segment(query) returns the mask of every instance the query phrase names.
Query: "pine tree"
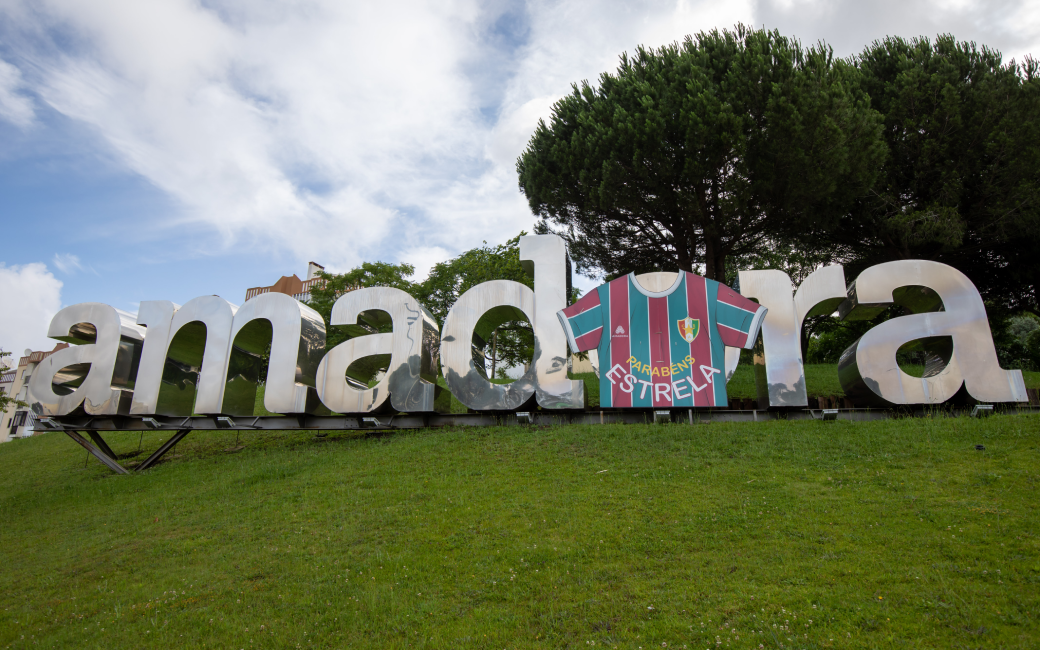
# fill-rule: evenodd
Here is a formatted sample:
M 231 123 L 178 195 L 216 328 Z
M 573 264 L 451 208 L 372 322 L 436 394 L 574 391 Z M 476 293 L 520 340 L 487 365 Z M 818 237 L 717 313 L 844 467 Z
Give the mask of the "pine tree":
M 857 84 L 857 68 L 834 57 L 826 45 L 804 49 L 795 41 L 770 32 L 738 25 L 734 31 L 703 32 L 658 50 L 638 48 L 633 57 L 623 53 L 617 73 L 603 73 L 596 88 L 586 82 L 555 104 L 549 124 L 541 121 L 517 165 L 519 185 L 539 219 L 537 232 L 555 231 L 566 239 L 579 271 L 610 276 L 630 271 L 704 268 L 705 277 L 725 281 L 727 259 L 766 251 L 778 240 L 833 227 L 852 202 L 869 188 L 884 155 L 879 117 Z

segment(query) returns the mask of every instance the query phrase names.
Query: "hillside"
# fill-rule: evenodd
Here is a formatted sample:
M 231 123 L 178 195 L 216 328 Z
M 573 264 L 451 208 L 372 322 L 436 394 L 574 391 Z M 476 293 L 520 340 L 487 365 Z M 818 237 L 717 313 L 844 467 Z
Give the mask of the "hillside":
M 1040 416 L 996 416 L 986 419 L 912 419 L 865 423 L 833 422 L 428 430 L 365 435 L 304 432 L 198 432 L 185 439 L 170 458 L 141 476 L 114 476 L 58 431 L 0 446 L 0 471 L 6 480 L 0 499 L 0 588 L 5 595 L 0 621 L 0 643 L 5 647 L 112 648 L 146 647 L 491 648 L 701 648 L 1036 647 L 1040 642 Z M 117 454 L 148 453 L 168 433 L 110 435 Z

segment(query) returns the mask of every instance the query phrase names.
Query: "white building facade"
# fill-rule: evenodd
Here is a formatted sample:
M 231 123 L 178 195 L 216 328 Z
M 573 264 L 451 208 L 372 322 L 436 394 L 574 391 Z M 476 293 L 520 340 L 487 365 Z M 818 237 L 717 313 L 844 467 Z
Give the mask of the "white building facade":
M 40 362 L 58 350 L 68 347 L 68 343 L 59 343 L 51 351 L 36 351 L 26 350 L 27 354 L 20 358 L 16 369 L 4 370 L 0 378 L 0 386 L 6 395 L 23 402 L 29 403 L 28 389 L 32 374 L 38 366 Z M 14 439 L 33 435 L 36 418 L 31 409 L 11 404 L 6 412 L 0 413 L 0 443 Z

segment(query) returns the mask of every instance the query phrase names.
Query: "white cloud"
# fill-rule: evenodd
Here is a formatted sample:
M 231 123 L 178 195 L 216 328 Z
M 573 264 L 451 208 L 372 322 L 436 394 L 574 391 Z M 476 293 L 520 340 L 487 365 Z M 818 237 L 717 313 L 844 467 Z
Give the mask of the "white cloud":
M 534 0 L 526 5 L 530 20 L 528 41 L 516 52 L 516 70 L 504 89 L 497 121 L 485 130 L 481 144 L 483 157 L 490 165 L 480 176 L 459 178 L 446 193 L 436 196 L 430 207 L 430 221 L 438 225 L 438 231 L 429 235 L 434 242 L 453 250 L 462 248 L 454 243 L 460 239 L 470 247 L 485 239 L 496 244 L 531 226 L 533 219 L 525 199 L 518 190 L 515 166 L 540 118 L 548 119 L 553 104 L 571 91 L 571 84 L 586 80 L 595 83 L 602 72 L 616 70 L 621 52 L 632 52 L 637 46 L 660 47 L 699 31 L 752 20 L 751 4 L 744 0 L 726 3 L 708 1 L 648 2 L 636 4 L 619 0 L 605 2 Z
M 69 274 L 74 274 L 80 271 L 88 270 L 97 275 L 97 272 L 92 268 L 83 265 L 78 256 L 74 254 L 64 253 L 56 253 L 53 257 L 53 264 L 64 273 Z
M 164 228 L 195 229 L 202 247 L 289 251 L 300 263 L 319 258 L 334 268 L 350 267 L 365 259 L 408 261 L 422 268 L 483 241 L 500 243 L 534 221 L 517 185 L 514 166 L 539 118 L 548 117 L 552 103 L 570 91 L 570 84 L 616 69 L 619 54 L 642 44 L 655 48 L 695 32 L 742 22 L 775 28 L 811 43 L 823 37 L 846 56 L 887 33 L 911 35 L 948 31 L 991 44 L 1019 56 L 1037 45 L 1040 17 L 1035 5 L 1023 0 L 998 0 L 999 10 L 978 0 L 652 0 L 636 3 L 619 0 L 444 1 L 383 3 L 310 0 L 285 4 L 271 1 L 117 0 L 0 0 L 0 41 L 19 52 L 20 69 L 0 64 L 0 109 L 9 119 L 32 120 L 33 107 L 20 88 L 60 113 L 93 129 L 118 161 L 175 199 L 182 208 L 178 221 L 140 220 L 160 238 Z
M 19 40 L 32 64 L 32 87 L 50 107 L 95 129 L 125 165 L 177 199 L 183 206 L 181 225 L 220 235 L 214 246 L 239 244 L 288 250 L 301 259 L 321 258 L 336 266 L 348 266 L 373 253 L 432 246 L 455 252 L 484 240 L 502 241 L 533 221 L 516 184 L 514 165 L 537 121 L 574 81 L 614 67 L 619 53 L 642 42 L 657 46 L 694 30 L 749 17 L 746 3 L 657 3 L 638 9 L 625 3 L 535 2 L 518 12 L 530 23 L 529 41 L 497 58 L 502 69 L 487 70 L 487 30 L 511 7 L 460 0 L 438 3 L 345 3 L 323 0 L 288 6 L 271 3 L 217 3 L 204 6 L 185 0 L 79 2 L 75 0 L 46 0 L 39 11 L 13 0 L 6 11 L 21 33 L 38 36 Z M 51 29 L 76 34 L 76 49 L 33 46 Z M 497 103 L 498 120 L 486 118 L 479 109 L 486 102 Z M 493 79 L 504 92 L 489 91 L 479 79 Z
M 46 336 L 51 319 L 61 307 L 61 291 L 63 284 L 41 263 L 7 266 L 0 262 L 0 333 L 0 348 L 11 353 L 14 358 L 20 357 L 24 349 L 49 350 L 57 343 Z
M 949 33 L 963 41 L 971 41 L 1000 50 L 1006 59 L 1014 58 L 1020 61 L 1028 53 L 1040 53 L 1040 9 L 1035 2 L 1028 0 L 870 0 L 757 0 L 755 5 L 756 25 L 763 23 L 786 34 L 797 36 L 808 45 L 824 39 L 841 56 L 858 54 L 873 41 L 890 35 L 908 38 L 924 36 L 934 39 L 935 35 Z
M 17 91 L 23 86 L 20 69 L 0 59 L 0 118 L 5 119 L 18 126 L 25 127 L 33 123 L 34 109 L 31 100 Z
M 235 241 L 262 247 L 286 248 L 302 259 L 321 257 L 333 264 L 356 262 L 360 253 L 389 237 L 403 210 L 422 209 L 430 196 L 451 183 L 460 165 L 479 163 L 474 112 L 460 62 L 474 54 L 468 27 L 476 17 L 475 5 L 465 2 L 344 5 L 338 2 L 315 2 L 283 8 L 270 3 L 228 4 L 209 9 L 185 0 L 80 2 L 51 0 L 43 13 L 20 12 L 74 32 L 85 46 L 56 55 L 40 49 L 34 50 L 35 86 L 41 98 L 57 111 L 94 127 L 123 162 L 184 205 L 182 223 L 221 236 L 218 246 Z
M 400 259 L 414 266 L 415 270 L 410 279 L 416 282 L 420 282 L 427 278 L 434 265 L 438 263 L 446 261 L 452 257 L 452 253 L 444 248 L 437 246 L 432 246 L 428 247 L 420 247 L 404 250 L 400 255 Z

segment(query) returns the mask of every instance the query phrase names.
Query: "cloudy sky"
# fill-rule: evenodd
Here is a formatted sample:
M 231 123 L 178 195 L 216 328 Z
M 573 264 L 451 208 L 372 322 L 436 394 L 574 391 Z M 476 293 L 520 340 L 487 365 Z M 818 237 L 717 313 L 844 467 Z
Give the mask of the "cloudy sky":
M 1009 59 L 1040 52 L 1040 3 L 1017 0 L 696 0 L 673 2 L 509 1 L 353 2 L 342 0 L 208 0 L 0 0 L 0 346 L 18 356 L 25 347 L 50 349 L 45 326 L 60 306 L 96 300 L 133 312 L 140 300 L 169 299 L 181 304 L 198 295 L 217 294 L 240 304 L 246 288 L 305 271 L 309 259 L 343 271 L 364 260 L 410 261 L 422 277 L 432 264 L 485 241 L 498 244 L 534 222 L 516 183 L 515 163 L 538 120 L 575 83 L 616 67 L 618 55 L 641 44 L 657 47 L 695 32 L 742 22 L 782 31 L 809 44 L 823 39 L 843 57 L 886 35 L 919 36 L 948 32 L 999 49 Z

